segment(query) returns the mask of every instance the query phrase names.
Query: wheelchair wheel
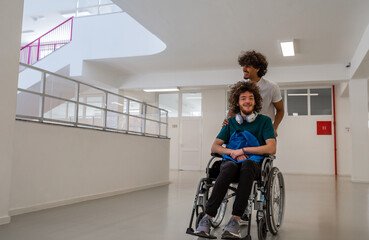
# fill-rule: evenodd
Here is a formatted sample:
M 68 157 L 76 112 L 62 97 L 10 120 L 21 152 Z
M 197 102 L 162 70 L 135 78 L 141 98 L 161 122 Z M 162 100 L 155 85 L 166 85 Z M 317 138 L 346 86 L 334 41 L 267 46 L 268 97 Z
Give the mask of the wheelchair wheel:
M 212 219 L 211 224 L 213 228 L 217 228 L 220 225 L 224 218 L 227 206 L 228 201 L 227 200 L 223 200 L 221 204 L 218 209 L 216 216 Z M 212 188 L 210 188 L 205 197 L 206 201 L 204 203 L 204 208 L 205 210 L 206 203 L 208 200 L 211 194 L 212 190 Z
M 257 222 L 258 232 L 258 239 L 261 240 L 265 240 L 267 236 L 267 224 L 265 220 L 265 217 L 260 218 Z
M 228 201 L 224 200 L 223 201 L 218 209 L 217 215 L 215 216 L 211 222 L 212 227 L 216 228 L 220 225 L 224 218 L 227 206 L 227 202 Z
M 285 188 L 283 176 L 277 167 L 273 167 L 270 172 L 268 179 L 266 191 L 266 220 L 268 227 L 269 231 L 274 235 L 276 235 L 280 228 L 282 224 L 284 215 L 285 199 Z

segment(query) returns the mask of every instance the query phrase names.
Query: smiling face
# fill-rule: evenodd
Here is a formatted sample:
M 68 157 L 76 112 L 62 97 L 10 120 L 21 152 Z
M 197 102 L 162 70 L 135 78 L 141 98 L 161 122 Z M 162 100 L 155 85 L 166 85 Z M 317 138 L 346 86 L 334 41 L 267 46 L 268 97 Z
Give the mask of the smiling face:
M 240 108 L 241 113 L 247 115 L 251 114 L 254 110 L 255 104 L 255 99 L 253 93 L 252 93 L 248 91 L 245 92 L 240 94 L 239 98 L 238 105 Z
M 250 79 L 252 81 L 259 78 L 258 75 L 258 73 L 259 69 L 255 68 L 252 66 L 243 66 L 244 78 L 245 79 Z

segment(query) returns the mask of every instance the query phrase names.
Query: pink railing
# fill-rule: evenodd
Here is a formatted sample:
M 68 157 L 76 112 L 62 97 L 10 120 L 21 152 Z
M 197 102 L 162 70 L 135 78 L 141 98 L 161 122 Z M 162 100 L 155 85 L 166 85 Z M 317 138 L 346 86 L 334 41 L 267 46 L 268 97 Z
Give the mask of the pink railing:
M 73 17 L 72 17 L 65 21 L 35 40 L 20 49 L 20 62 L 26 64 L 31 65 L 53 52 L 57 49 L 72 41 Z M 20 67 L 20 71 L 25 68 L 23 66 L 22 69 Z

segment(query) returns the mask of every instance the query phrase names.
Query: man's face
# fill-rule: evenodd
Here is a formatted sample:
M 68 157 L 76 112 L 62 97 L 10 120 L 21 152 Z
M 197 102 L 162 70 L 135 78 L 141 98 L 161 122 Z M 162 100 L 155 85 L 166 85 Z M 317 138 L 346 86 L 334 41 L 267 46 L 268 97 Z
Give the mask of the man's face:
M 250 79 L 250 80 L 254 79 L 258 77 L 257 72 L 258 74 L 259 69 L 255 68 L 252 66 L 243 66 L 244 78 L 245 79 Z
M 241 111 L 246 115 L 248 115 L 252 113 L 254 109 L 255 105 L 255 101 L 253 93 L 247 91 L 241 94 L 240 93 L 238 105 L 239 105 Z

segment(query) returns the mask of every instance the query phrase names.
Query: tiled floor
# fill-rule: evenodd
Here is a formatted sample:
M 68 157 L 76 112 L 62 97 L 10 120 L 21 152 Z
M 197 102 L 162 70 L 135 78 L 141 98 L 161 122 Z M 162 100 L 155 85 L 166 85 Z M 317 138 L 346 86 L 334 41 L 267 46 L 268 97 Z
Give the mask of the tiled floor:
M 189 221 L 196 186 L 202 174 L 198 172 L 171 171 L 171 178 L 172 183 L 168 186 L 135 192 L 114 197 L 91 201 L 13 217 L 10 224 L 0 226 L 0 240 L 120 240 L 124 239 L 135 240 L 166 240 L 197 239 L 199 238 L 184 234 Z M 353 184 L 349 178 L 338 177 L 337 182 L 333 176 L 313 176 L 285 175 L 286 191 L 286 209 L 284 223 L 278 235 L 274 236 L 268 234 L 268 239 L 301 240 L 327 240 L 331 239 L 338 240 L 369 240 L 369 184 Z M 226 218 L 220 227 L 212 232 L 220 237 L 221 229 L 229 219 L 230 208 L 228 208 Z M 257 239 L 256 225 L 253 221 L 252 234 L 252 239 Z M 245 234 L 247 228 L 243 228 L 241 233 Z

